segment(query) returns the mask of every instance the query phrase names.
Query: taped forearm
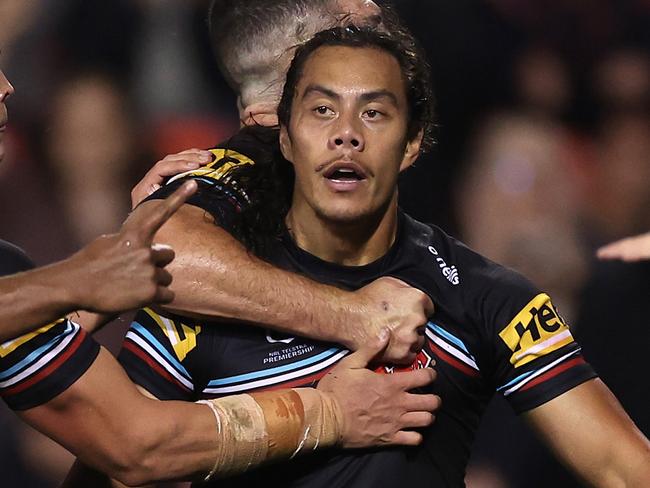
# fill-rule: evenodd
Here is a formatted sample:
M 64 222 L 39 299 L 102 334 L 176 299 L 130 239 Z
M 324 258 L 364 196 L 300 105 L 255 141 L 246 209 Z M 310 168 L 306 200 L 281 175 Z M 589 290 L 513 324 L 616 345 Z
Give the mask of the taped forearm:
M 232 396 L 220 399 L 201 401 L 211 407 L 217 420 L 218 447 L 214 467 L 204 480 L 237 474 L 262 464 L 282 459 L 288 459 L 302 453 L 333 446 L 339 442 L 342 428 L 342 416 L 334 399 L 326 393 L 314 389 L 306 388 Z

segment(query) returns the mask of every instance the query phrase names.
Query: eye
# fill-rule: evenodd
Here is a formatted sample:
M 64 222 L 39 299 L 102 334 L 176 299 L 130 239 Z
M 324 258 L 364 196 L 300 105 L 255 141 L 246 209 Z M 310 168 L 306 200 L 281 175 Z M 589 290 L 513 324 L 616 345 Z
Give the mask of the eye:
M 333 114 L 333 110 L 326 106 L 319 106 L 314 109 L 315 113 L 319 115 L 324 116 Z
M 379 111 L 375 109 L 369 109 L 364 112 L 363 116 L 367 119 L 376 119 L 380 118 L 383 114 Z

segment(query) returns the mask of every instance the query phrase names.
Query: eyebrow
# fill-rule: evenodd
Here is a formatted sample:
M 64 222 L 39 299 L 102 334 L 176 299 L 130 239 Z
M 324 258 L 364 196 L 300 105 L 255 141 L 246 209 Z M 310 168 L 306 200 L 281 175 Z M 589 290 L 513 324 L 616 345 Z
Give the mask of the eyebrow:
M 398 100 L 396 95 L 390 91 L 385 89 L 376 90 L 362 93 L 360 99 L 365 102 L 370 102 L 382 98 L 388 98 L 391 103 L 396 106 L 398 105 Z M 303 99 L 314 93 L 318 94 L 319 93 L 328 97 L 338 100 L 341 98 L 339 94 L 329 88 L 316 84 L 311 84 L 306 87 L 302 97 Z

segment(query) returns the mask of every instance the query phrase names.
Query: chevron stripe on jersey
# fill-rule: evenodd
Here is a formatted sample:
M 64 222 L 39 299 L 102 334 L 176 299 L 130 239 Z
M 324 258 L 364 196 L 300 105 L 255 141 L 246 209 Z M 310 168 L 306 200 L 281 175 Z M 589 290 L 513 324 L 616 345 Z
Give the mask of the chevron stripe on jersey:
M 4 353 L 0 358 L 0 395 L 12 409 L 22 410 L 43 404 L 64 391 L 84 373 L 95 359 L 99 351 L 99 347 L 79 325 L 66 319 L 60 319 L 34 332 L 13 340 L 5 342 L 2 346 Z
M 543 367 L 535 370 L 530 371 L 515 378 L 509 382 L 497 388 L 497 392 L 502 392 L 504 396 L 508 396 L 513 393 L 519 390 L 524 390 L 541 383 L 543 381 L 533 381 L 537 379 L 550 379 L 555 376 L 553 372 L 557 374 L 577 364 L 574 360 L 578 359 L 583 362 L 585 362 L 580 355 L 581 348 L 578 348 L 564 355 Z
M 190 375 L 180 362 L 171 354 L 164 347 L 149 331 L 138 322 L 133 322 L 130 329 L 126 335 L 125 347 L 148 363 L 160 373 L 164 377 L 185 389 L 191 391 L 195 389 Z
M 331 348 L 315 356 L 286 365 L 264 370 L 233 376 L 211 380 L 203 391 L 205 395 L 228 394 L 257 389 L 266 389 L 278 385 L 287 386 L 286 382 L 292 382 L 325 372 L 333 365 L 349 353 L 347 349 Z
M 433 322 L 429 321 L 426 328 L 426 335 L 430 342 L 430 346 L 439 358 L 462 372 L 471 376 L 477 376 L 480 372 L 475 359 L 469 351 L 465 344 L 460 339 Z

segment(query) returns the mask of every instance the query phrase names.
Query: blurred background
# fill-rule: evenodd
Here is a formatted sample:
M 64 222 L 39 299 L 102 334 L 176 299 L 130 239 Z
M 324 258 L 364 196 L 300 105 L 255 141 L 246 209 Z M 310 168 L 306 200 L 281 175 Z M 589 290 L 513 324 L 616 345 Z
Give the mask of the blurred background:
M 397 9 L 427 49 L 432 66 L 437 102 L 437 146 L 401 178 L 401 205 L 416 218 L 439 225 L 490 258 L 521 271 L 551 295 L 581 344 L 587 357 L 645 434 L 650 436 L 650 388 L 646 358 L 650 348 L 650 265 L 595 262 L 593 249 L 610 240 L 650 229 L 650 0 L 396 0 Z M 218 73 L 209 46 L 205 24 L 206 0 L 0 0 L 0 65 L 17 90 L 9 102 L 8 156 L 0 169 L 0 236 L 24 248 L 39 265 L 63 258 L 99 234 L 116 230 L 130 208 L 130 189 L 153 164 L 167 154 L 192 147 L 208 148 L 233 133 L 238 126 L 233 94 Z M 495 399 L 483 422 L 467 478 L 468 488 L 567 487 L 582 486 L 559 466 L 503 401 Z M 54 487 L 63 478 L 72 460 L 68 452 L 26 427 L 3 404 L 0 408 L 0 477 L 3 487 Z M 99 334 L 99 340 L 116 352 L 129 317 Z

